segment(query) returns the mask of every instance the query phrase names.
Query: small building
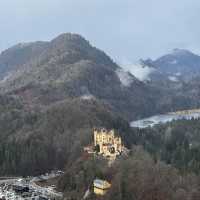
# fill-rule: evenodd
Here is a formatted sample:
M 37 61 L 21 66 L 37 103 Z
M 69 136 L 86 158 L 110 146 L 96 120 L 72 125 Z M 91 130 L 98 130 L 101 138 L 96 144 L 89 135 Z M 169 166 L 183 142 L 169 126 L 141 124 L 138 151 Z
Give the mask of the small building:
M 105 195 L 108 190 L 111 186 L 111 185 L 108 181 L 99 179 L 95 179 L 93 182 L 94 193 L 97 195 Z
M 29 192 L 29 188 L 28 185 L 25 185 L 15 184 L 12 186 L 14 191 L 17 193 L 21 193 L 21 194 L 25 192 Z

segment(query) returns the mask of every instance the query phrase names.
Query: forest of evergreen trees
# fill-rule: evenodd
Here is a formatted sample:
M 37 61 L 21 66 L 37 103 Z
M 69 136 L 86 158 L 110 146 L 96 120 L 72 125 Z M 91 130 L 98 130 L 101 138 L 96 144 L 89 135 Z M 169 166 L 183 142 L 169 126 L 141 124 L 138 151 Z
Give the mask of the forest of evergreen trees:
M 168 164 L 170 164 L 180 170 L 183 174 L 187 174 L 189 172 L 199 174 L 200 172 L 200 120 L 196 119 L 186 120 L 174 121 L 170 123 L 163 125 L 159 125 L 152 128 L 143 129 L 139 130 L 135 130 L 136 140 L 135 144 L 141 145 L 151 154 L 155 161 L 160 160 L 164 161 Z
M 64 169 L 65 173 L 58 183 L 60 190 L 64 191 L 67 200 L 77 200 L 82 199 L 84 193 L 87 189 L 92 187 L 92 180 L 97 177 L 108 180 L 112 183 L 112 187 L 103 199 L 108 200 L 179 200 L 200 200 L 200 120 L 195 119 L 174 121 L 163 125 L 158 125 L 151 128 L 141 129 L 132 129 L 127 122 L 108 111 L 107 108 L 97 102 L 83 102 L 78 100 L 63 102 L 60 106 L 55 106 L 45 112 L 28 112 L 18 103 L 14 103 L 18 100 L 0 98 L 1 103 L 0 110 L 4 109 L 0 114 L 0 175 L 37 175 L 53 169 Z M 92 128 L 95 126 L 102 126 L 116 129 L 121 136 L 125 144 L 131 151 L 129 157 L 120 157 L 110 169 L 104 159 L 89 157 L 83 154 L 83 147 L 92 143 Z M 92 193 L 89 199 L 98 199 Z
M 131 149 L 129 157 L 120 157 L 110 168 L 103 159 L 84 156 L 80 157 L 77 161 L 66 168 L 66 173 L 59 182 L 59 186 L 65 193 L 66 199 L 81 199 L 88 188 L 92 189 L 92 180 L 97 177 L 108 180 L 112 183 L 112 186 L 108 193 L 103 197 L 97 197 L 92 193 L 89 198 L 92 200 L 96 199 L 117 200 L 196 200 L 200 199 L 200 146 L 200 137 L 199 133 L 200 129 L 200 120 L 193 119 L 191 120 L 185 120 L 175 121 L 162 125 L 158 125 L 152 128 L 140 129 L 132 129 L 124 124 L 121 131 L 121 135 L 127 147 Z

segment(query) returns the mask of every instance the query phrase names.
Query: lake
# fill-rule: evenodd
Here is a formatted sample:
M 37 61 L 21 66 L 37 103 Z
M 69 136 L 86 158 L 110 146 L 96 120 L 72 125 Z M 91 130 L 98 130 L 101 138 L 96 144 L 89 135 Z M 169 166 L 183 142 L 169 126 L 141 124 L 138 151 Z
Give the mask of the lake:
M 151 127 L 153 126 L 161 123 L 162 124 L 169 122 L 173 120 L 177 120 L 184 119 L 191 120 L 189 119 L 196 118 L 194 119 L 200 118 L 200 112 L 195 111 L 188 114 L 175 114 L 177 113 L 169 114 L 171 113 L 165 114 L 161 114 L 152 116 L 148 118 L 140 119 L 142 120 L 133 121 L 130 123 L 131 127 L 144 128 Z

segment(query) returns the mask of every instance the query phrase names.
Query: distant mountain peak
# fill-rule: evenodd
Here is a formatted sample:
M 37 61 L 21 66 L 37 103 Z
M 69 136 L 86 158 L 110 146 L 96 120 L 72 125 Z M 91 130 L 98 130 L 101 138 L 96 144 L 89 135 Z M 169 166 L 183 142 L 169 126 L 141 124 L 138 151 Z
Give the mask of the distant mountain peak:
M 175 50 L 174 48 L 170 54 L 176 55 L 183 56 L 190 54 L 194 54 L 190 51 L 185 49 L 175 48 Z
M 27 47 L 33 44 L 30 42 L 25 42 L 23 43 L 19 43 L 14 47 L 18 48 L 22 48 Z
M 74 43 L 81 45 L 88 46 L 90 45 L 88 41 L 85 38 L 78 34 L 70 33 L 64 33 L 62 34 L 61 34 L 55 38 L 51 41 L 54 45 L 55 43 L 60 44 L 72 43 L 76 44 Z
M 59 35 L 55 38 L 53 40 L 59 39 L 72 40 L 77 40 L 82 39 L 80 40 L 84 40 L 86 39 L 82 36 L 78 34 L 72 33 L 63 33 Z
M 182 80 L 183 80 L 187 81 L 192 79 L 197 76 L 200 75 L 200 56 L 195 54 L 187 49 L 183 49 L 175 48 L 170 52 L 162 56 L 155 60 L 146 60 L 145 63 L 148 66 L 153 66 L 158 70 L 154 71 L 159 74 L 158 75 L 159 77 L 161 73 L 165 78 L 170 77 L 176 77 L 178 73 Z M 169 79 L 172 80 L 172 78 Z

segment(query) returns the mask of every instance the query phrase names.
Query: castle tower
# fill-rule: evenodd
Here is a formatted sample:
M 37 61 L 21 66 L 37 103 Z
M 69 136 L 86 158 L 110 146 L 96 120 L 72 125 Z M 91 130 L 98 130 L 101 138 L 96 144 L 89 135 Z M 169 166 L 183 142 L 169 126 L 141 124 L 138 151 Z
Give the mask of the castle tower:
M 115 137 L 115 133 L 114 130 L 107 130 L 103 128 L 101 129 L 94 129 L 94 144 L 95 148 L 98 144 L 99 148 L 99 154 L 101 154 L 105 157 L 109 157 L 116 158 L 116 156 L 121 154 L 122 150 L 122 142 L 121 137 Z

